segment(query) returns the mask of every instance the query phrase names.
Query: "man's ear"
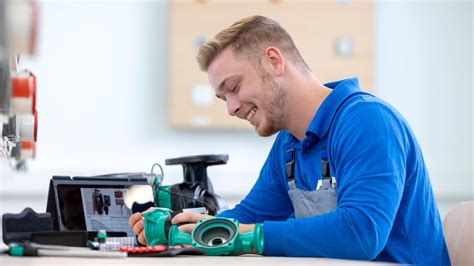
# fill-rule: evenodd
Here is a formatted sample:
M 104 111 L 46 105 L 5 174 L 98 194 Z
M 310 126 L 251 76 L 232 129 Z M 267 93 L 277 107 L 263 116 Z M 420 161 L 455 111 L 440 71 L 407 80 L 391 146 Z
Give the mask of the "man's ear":
M 284 74 L 285 68 L 285 59 L 283 55 L 280 50 L 276 47 L 272 46 L 270 46 L 265 49 L 264 56 L 264 58 L 269 62 L 272 69 L 276 76 L 280 76 Z

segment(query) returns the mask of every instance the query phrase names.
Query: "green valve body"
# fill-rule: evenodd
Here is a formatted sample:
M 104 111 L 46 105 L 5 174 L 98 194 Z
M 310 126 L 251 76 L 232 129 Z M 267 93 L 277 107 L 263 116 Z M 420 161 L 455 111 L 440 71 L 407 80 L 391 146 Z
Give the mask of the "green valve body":
M 170 209 L 172 208 L 171 203 L 171 195 L 170 191 L 172 186 L 170 185 L 168 186 L 155 186 L 155 188 L 153 192 L 154 196 L 154 203 L 155 207 L 167 208 Z
M 250 253 L 262 254 L 263 250 L 263 242 L 264 238 L 262 225 L 256 223 L 253 231 L 247 231 L 242 234 L 239 233 L 239 223 L 236 219 L 220 218 L 214 218 L 204 219 L 198 222 L 191 234 L 186 233 L 179 230 L 177 225 L 172 226 L 167 230 L 167 223 L 170 224 L 171 215 L 169 210 L 156 209 L 143 215 L 145 219 L 144 224 L 146 240 L 149 246 L 161 244 L 172 246 L 177 245 L 191 245 L 195 248 L 205 251 L 207 255 L 213 256 L 224 255 L 236 255 Z
M 218 255 L 236 255 L 248 253 L 252 253 L 261 254 L 263 251 L 263 232 L 261 224 L 256 224 L 253 231 L 247 231 L 242 234 L 239 233 L 239 223 L 236 219 L 220 218 L 211 218 L 209 219 L 205 219 L 198 222 L 192 233 L 192 245 L 194 247 L 207 252 L 207 255 L 215 256 Z

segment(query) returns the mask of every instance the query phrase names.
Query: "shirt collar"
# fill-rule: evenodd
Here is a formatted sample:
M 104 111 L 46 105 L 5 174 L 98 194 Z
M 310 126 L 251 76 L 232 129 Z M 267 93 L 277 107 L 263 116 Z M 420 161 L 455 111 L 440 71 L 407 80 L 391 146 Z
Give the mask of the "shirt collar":
M 307 137 L 312 133 L 316 135 L 319 139 L 323 139 L 327 133 L 334 117 L 338 109 L 343 102 L 351 95 L 356 92 L 360 91 L 357 77 L 342 80 L 328 83 L 323 85 L 330 88 L 334 90 L 327 96 L 317 111 L 310 124 L 306 132 Z M 289 139 L 295 140 L 299 142 L 292 134 L 288 134 Z

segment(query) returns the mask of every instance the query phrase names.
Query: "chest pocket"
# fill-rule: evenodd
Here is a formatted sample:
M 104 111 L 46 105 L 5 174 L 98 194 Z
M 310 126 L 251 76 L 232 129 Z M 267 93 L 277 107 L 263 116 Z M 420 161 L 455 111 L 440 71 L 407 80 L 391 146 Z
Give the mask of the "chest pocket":
M 331 178 L 329 162 L 327 154 L 327 148 L 323 148 L 321 155 L 321 166 L 322 172 L 316 190 L 308 191 L 298 188 L 297 185 L 294 174 L 294 167 L 296 159 L 294 148 L 291 148 L 286 151 L 285 157 L 286 163 L 286 172 L 289 190 L 288 192 L 295 212 L 295 218 L 303 218 L 321 214 L 335 210 L 337 206 L 337 189 L 336 182 L 332 176 Z

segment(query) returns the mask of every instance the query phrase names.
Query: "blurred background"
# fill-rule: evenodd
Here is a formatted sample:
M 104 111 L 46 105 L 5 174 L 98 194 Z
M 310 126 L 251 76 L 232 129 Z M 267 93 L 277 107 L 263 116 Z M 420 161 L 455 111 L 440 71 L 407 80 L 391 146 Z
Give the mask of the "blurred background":
M 36 54 L 32 56 L 21 56 L 20 66 L 31 70 L 37 77 L 38 140 L 35 160 L 27 161 L 27 172 L 10 171 L 0 164 L 0 212 L 19 212 L 28 205 L 40 213 L 45 211 L 49 179 L 54 175 L 95 175 L 118 172 L 148 172 L 155 161 L 163 165 L 166 158 L 200 154 L 229 154 L 228 165 L 210 167 L 209 173 L 216 191 L 233 206 L 245 196 L 256 180 L 274 139 L 260 137 L 250 128 L 239 124 L 222 127 L 216 126 L 205 117 L 198 117 L 188 123 L 177 121 L 180 111 L 188 108 L 176 106 L 175 99 L 186 101 L 186 94 L 176 94 L 171 85 L 177 79 L 195 78 L 197 69 L 188 71 L 177 56 L 180 36 L 187 36 L 182 32 L 176 32 L 176 25 L 179 14 L 171 12 L 171 6 L 184 1 L 38 1 L 40 11 Z M 469 1 L 375 1 L 370 3 L 370 27 L 365 40 L 370 42 L 369 72 L 361 82 L 363 88 L 386 100 L 397 108 L 408 120 L 422 148 L 442 217 L 457 202 L 473 199 L 473 28 L 473 3 Z M 182 168 L 178 166 L 164 166 L 164 184 L 173 184 L 182 181 Z M 205 105 L 207 100 L 205 80 L 199 77 L 198 88 L 187 93 L 198 93 L 194 100 Z M 339 17 L 333 21 L 317 22 L 319 27 L 331 31 L 331 25 L 345 23 L 343 18 Z M 301 33 L 296 45 L 307 46 L 315 42 L 315 36 L 308 36 L 308 43 Z M 219 1 L 222 12 L 232 12 L 233 1 Z M 357 48 L 358 38 L 342 43 L 342 53 L 352 46 Z M 234 17 L 220 16 L 219 22 L 226 21 L 222 28 L 234 22 Z M 344 12 L 351 12 L 350 1 L 331 1 L 348 6 Z M 341 69 L 342 78 L 353 76 L 348 69 Z M 303 58 L 310 56 L 310 50 L 302 50 Z M 320 1 L 300 1 L 311 4 L 325 3 Z M 196 4 L 205 5 L 207 1 L 190 1 Z M 304 17 L 305 22 L 312 23 L 313 17 Z M 319 77 L 324 82 L 333 81 L 325 77 Z

